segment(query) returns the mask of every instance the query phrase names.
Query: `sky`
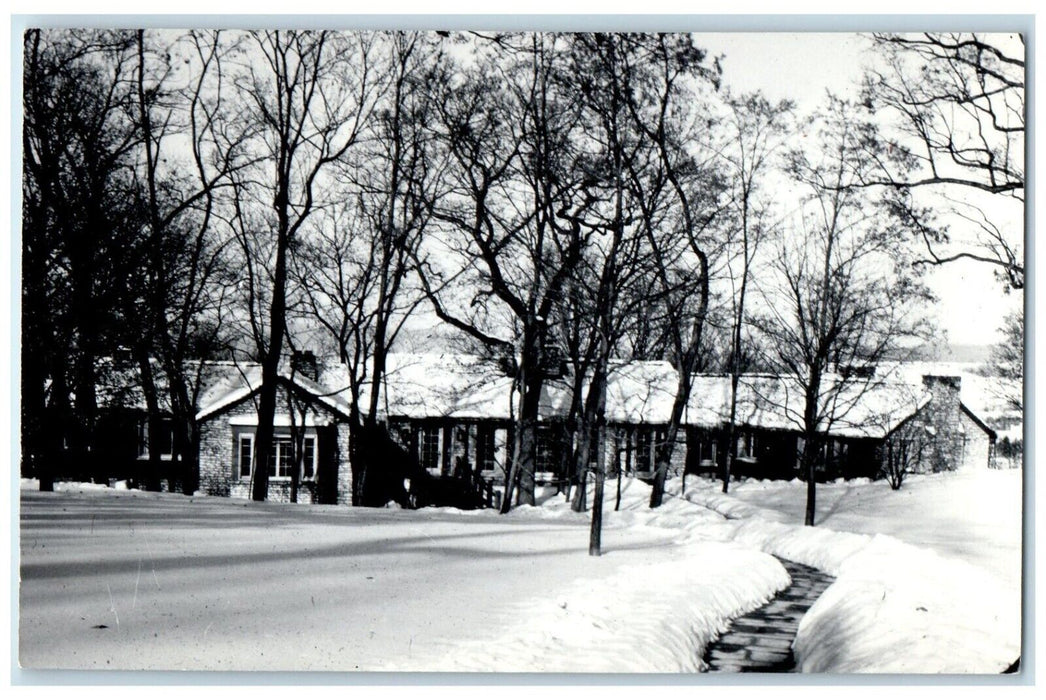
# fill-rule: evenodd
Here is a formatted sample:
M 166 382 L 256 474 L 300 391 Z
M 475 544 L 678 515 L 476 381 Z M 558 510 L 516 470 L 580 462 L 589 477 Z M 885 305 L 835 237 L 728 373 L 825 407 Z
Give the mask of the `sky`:
M 801 112 L 815 107 L 829 90 L 844 96 L 855 96 L 864 65 L 871 60 L 868 40 L 855 33 L 729 33 L 699 34 L 697 43 L 716 55 L 722 55 L 724 86 L 735 92 L 761 91 L 771 99 L 792 99 Z M 1015 292 L 1006 293 L 989 266 L 968 262 L 957 262 L 932 270 L 927 281 L 937 297 L 936 315 L 951 344 L 985 345 L 998 341 L 997 331 L 1005 314 L 1022 306 L 1024 296 Z

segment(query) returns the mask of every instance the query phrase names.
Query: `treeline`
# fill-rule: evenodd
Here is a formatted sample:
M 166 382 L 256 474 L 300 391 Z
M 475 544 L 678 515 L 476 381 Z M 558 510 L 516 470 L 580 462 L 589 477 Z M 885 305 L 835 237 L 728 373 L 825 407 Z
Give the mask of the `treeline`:
M 90 462 L 98 411 L 99 359 L 118 357 L 138 370 L 151 424 L 173 415 L 176 459 L 169 477 L 191 492 L 195 467 L 195 360 L 231 357 L 260 361 L 263 375 L 254 464 L 268 464 L 279 363 L 295 349 L 320 350 L 346 364 L 354 431 L 377 427 L 386 355 L 402 339 L 407 319 L 427 319 L 449 330 L 441 341 L 487 354 L 514 372 L 518 394 L 512 465 L 504 507 L 533 502 L 538 405 L 549 364 L 566 361 L 576 386 L 565 427 L 578 509 L 605 419 L 607 378 L 614 359 L 667 359 L 680 373 L 666 440 L 659 444 L 652 506 L 658 506 L 695 371 L 730 373 L 760 369 L 793 375 L 803 385 L 807 410 L 795 419 L 805 438 L 802 464 L 811 475 L 823 432 L 840 416 L 823 377 L 835 367 L 861 365 L 898 352 L 926 331 L 919 302 L 928 298 L 911 233 L 947 242 L 911 198 L 922 162 L 914 141 L 884 135 L 871 79 L 860 102 L 829 98 L 814 115 L 798 114 L 793 104 L 723 90 L 720 65 L 687 34 L 30 30 L 24 36 L 22 407 L 23 472 L 40 476 L 42 489 L 62 458 Z M 256 470 L 252 496 L 266 498 L 266 470 Z M 150 458 L 160 475 L 159 450 L 150 445 Z

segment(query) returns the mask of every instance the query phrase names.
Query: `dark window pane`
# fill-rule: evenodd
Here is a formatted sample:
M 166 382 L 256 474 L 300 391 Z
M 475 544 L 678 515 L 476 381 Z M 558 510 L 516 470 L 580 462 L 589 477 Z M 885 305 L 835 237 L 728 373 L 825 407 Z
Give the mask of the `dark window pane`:
M 556 471 L 553 437 L 551 429 L 546 426 L 536 428 L 535 454 L 535 471 L 544 472 Z
M 315 450 L 315 443 L 316 437 L 305 437 L 304 448 L 303 478 L 310 479 L 314 477 L 314 467 L 316 451 Z
M 421 453 L 420 457 L 421 465 L 424 469 L 430 470 L 437 469 L 439 465 L 439 427 L 422 427 L 421 438 Z
M 159 450 L 161 454 L 173 454 L 173 421 L 170 419 L 162 419 L 158 428 L 158 433 L 157 437 Z
M 253 440 L 251 436 L 241 436 L 239 444 L 239 458 L 240 476 L 244 478 L 250 477 L 251 471 L 251 465 L 253 457 Z
M 476 444 L 477 454 L 477 464 L 480 469 L 484 471 L 493 471 L 495 468 L 495 429 L 489 426 L 481 425 L 477 427 L 477 440 Z

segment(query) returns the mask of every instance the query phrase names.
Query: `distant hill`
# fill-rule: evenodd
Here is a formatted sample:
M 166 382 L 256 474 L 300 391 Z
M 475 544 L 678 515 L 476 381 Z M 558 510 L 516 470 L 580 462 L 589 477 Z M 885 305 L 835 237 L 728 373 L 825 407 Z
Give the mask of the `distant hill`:
M 950 344 L 945 346 L 927 345 L 916 352 L 914 359 L 925 362 L 937 362 L 981 364 L 985 363 L 989 359 L 991 351 L 991 345 L 959 344 Z
M 988 345 L 960 344 L 951 344 L 946 348 L 947 356 L 939 358 L 943 360 L 953 362 L 965 362 L 984 363 L 989 359 L 992 348 Z

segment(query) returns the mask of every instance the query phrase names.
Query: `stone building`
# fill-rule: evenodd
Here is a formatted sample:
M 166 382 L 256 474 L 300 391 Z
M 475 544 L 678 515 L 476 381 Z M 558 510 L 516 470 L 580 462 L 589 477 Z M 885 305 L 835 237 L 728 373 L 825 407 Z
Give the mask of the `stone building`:
M 423 482 L 432 494 L 446 484 L 482 488 L 485 502 L 493 503 L 502 491 L 511 464 L 519 399 L 509 366 L 488 358 L 448 353 L 390 354 L 378 400 L 380 428 L 371 439 L 381 450 L 382 474 L 358 474 L 369 482 L 384 481 L 375 498 L 359 499 L 366 490 L 354 481 L 349 457 L 351 408 L 344 365 L 321 366 L 306 354 L 280 372 L 268 496 L 273 501 L 382 505 L 389 499 L 409 503 L 406 481 Z M 960 377 L 929 375 L 905 380 L 831 375 L 826 380 L 823 433 L 823 454 L 818 467 L 818 479 L 881 477 L 887 464 L 903 457 L 909 470 L 926 472 L 958 468 L 988 468 L 994 457 L 995 433 L 962 401 Z M 199 489 L 208 494 L 248 498 L 256 471 L 253 460 L 261 370 L 257 364 L 208 363 L 201 375 L 197 414 Z M 590 465 L 601 464 L 606 474 L 652 479 L 659 449 L 664 446 L 679 377 L 667 362 L 613 362 L 608 379 L 604 430 L 595 436 Z M 732 471 L 735 476 L 794 479 L 802 444 L 803 391 L 794 380 L 771 375 L 745 375 L 740 379 L 736 423 L 737 458 Z M 672 454 L 671 473 L 720 474 L 725 459 L 729 405 L 729 376 L 697 375 Z M 546 377 L 540 403 L 536 439 L 535 483 L 562 489 L 569 477 L 570 457 L 579 436 L 567 426 L 574 390 L 587 391 L 587 380 L 564 369 Z M 112 439 L 140 464 L 145 455 L 144 413 L 132 394 L 110 402 L 124 429 Z M 359 403 L 370 405 L 366 387 Z
M 348 455 L 350 411 L 345 400 L 314 379 L 297 372 L 281 371 L 278 376 L 277 398 L 271 459 L 268 468 L 268 500 L 282 502 L 290 501 L 295 490 L 296 502 L 349 504 L 351 500 L 352 473 Z M 249 498 L 256 469 L 254 462 L 254 442 L 258 421 L 256 401 L 262 385 L 260 366 L 248 366 L 230 374 L 208 390 L 196 418 L 199 429 L 199 488 L 207 494 Z
M 832 374 L 824 379 L 819 431 L 823 439 L 823 454 L 817 467 L 819 479 L 881 477 L 889 460 L 904 457 L 907 472 L 923 473 L 963 468 L 990 468 L 996 434 L 960 400 L 961 379 L 957 376 L 924 375 L 919 383 L 874 377 L 846 378 Z M 803 446 L 804 391 L 795 379 L 770 375 L 745 375 L 739 381 L 735 436 L 738 454 L 731 474 L 760 478 L 792 478 L 798 476 L 799 457 Z M 696 376 L 685 417 L 687 426 L 688 472 L 720 474 L 724 466 L 730 395 L 729 376 Z

